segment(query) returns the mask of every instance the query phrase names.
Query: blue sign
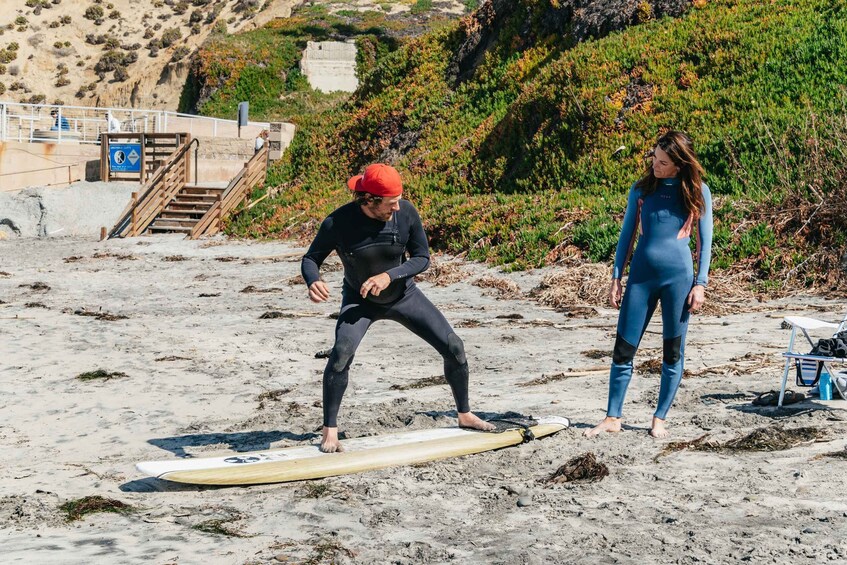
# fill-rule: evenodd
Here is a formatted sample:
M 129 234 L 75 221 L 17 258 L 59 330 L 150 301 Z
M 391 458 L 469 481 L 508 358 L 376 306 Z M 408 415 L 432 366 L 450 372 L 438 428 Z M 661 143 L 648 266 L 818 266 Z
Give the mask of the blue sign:
M 141 161 L 141 143 L 119 143 L 119 144 L 109 144 L 110 171 L 115 172 L 140 172 L 142 164 Z

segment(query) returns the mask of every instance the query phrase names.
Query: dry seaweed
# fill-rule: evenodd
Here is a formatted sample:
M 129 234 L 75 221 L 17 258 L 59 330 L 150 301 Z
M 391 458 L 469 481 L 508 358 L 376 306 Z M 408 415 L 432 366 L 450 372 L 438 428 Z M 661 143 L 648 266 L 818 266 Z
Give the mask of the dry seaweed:
M 94 513 L 107 512 L 126 514 L 135 510 L 132 506 L 117 500 L 95 495 L 69 501 L 59 506 L 60 510 L 66 513 L 66 519 L 69 521 L 79 520 L 86 515 Z
M 244 293 L 267 293 L 282 292 L 284 289 L 275 287 L 267 288 L 259 288 L 252 285 L 248 285 L 248 286 L 244 288 L 239 292 Z
M 718 452 L 768 452 L 781 451 L 822 440 L 828 436 L 827 429 L 815 427 L 784 428 L 780 426 L 772 426 L 757 429 L 750 433 L 727 441 L 722 443 L 715 440 L 707 441 L 708 433 L 694 440 L 671 442 L 653 459 L 656 460 L 668 454 L 689 449 L 697 451 Z
M 197 296 L 201 298 L 217 297 L 221 296 L 221 293 L 217 292 L 219 293 L 201 293 Z
M 608 468 L 605 464 L 598 462 L 595 455 L 590 451 L 584 454 L 571 459 L 557 469 L 553 474 L 543 481 L 548 484 L 571 482 L 575 482 L 588 483 L 597 482 L 608 476 L 609 472 Z
M 115 321 L 119 320 L 128 319 L 128 317 L 124 315 L 111 314 L 107 312 L 97 312 L 89 311 L 82 309 L 74 311 L 74 315 L 93 317 L 99 320 L 110 321 Z
M 154 360 L 158 362 L 167 361 L 192 360 L 190 359 L 191 358 L 172 355 L 170 356 L 166 356 L 157 358 Z
M 847 448 L 841 450 L 832 452 L 822 453 L 824 454 L 819 454 L 812 459 L 817 460 L 825 458 L 843 459 L 847 461 Z
M 88 381 L 100 379 L 106 381 L 115 378 L 125 378 L 129 376 L 125 373 L 121 372 L 108 372 L 102 369 L 99 369 L 94 371 L 85 372 L 78 375 L 77 378 L 83 381 Z
M 603 359 L 611 356 L 611 352 L 607 350 L 593 349 L 589 349 L 591 350 L 586 350 L 582 352 L 582 356 L 583 355 L 591 359 Z
M 525 387 L 538 386 L 547 384 L 554 382 L 577 377 L 582 377 L 600 374 L 608 372 L 608 367 L 590 367 L 581 369 L 571 369 L 567 371 L 548 375 L 543 375 L 540 377 L 526 382 L 518 383 L 518 386 Z
M 47 309 L 48 307 L 44 304 L 40 302 L 28 302 L 23 305 L 27 308 L 40 308 Z
M 83 260 L 83 256 L 70 256 L 65 258 L 62 260 L 66 263 L 70 263 L 77 262 Z
M 182 255 L 171 255 L 163 258 L 162 261 L 167 262 L 173 262 L 186 261 L 187 259 L 188 258 Z
M 416 380 L 410 383 L 391 385 L 390 390 L 402 390 L 418 389 L 445 384 L 447 383 L 443 374 Z
M 288 388 L 283 388 L 264 392 L 257 396 L 257 400 L 259 403 L 259 409 L 264 409 L 266 406 L 266 401 L 277 402 L 282 401 L 284 395 L 289 393 L 294 389 Z
M 97 252 L 91 257 L 97 259 L 110 258 L 114 258 L 120 260 L 136 260 L 137 258 L 131 254 L 123 254 L 108 252 Z
M 221 257 L 215 257 L 214 260 L 221 262 L 233 262 L 238 260 L 238 258 L 237 257 L 227 256 L 223 256 Z
M 464 320 L 460 320 L 454 323 L 453 326 L 455 328 L 474 328 L 479 327 L 483 324 L 479 320 L 471 319 L 466 319 Z
M 35 282 L 31 284 L 23 284 L 19 285 L 19 288 L 29 288 L 34 291 L 44 292 L 48 291 L 52 288 L 44 282 Z

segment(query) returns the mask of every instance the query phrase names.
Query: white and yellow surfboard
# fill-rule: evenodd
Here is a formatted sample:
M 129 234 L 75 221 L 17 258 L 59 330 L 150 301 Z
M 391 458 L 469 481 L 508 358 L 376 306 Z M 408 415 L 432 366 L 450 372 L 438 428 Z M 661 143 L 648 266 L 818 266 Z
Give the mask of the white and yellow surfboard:
M 482 432 L 455 427 L 414 431 L 384 436 L 373 436 L 343 440 L 345 451 L 340 453 L 322 453 L 316 445 L 302 446 L 246 453 L 233 453 L 227 456 L 143 462 L 136 465 L 142 473 L 161 479 L 182 483 L 212 485 L 249 485 L 315 479 L 379 469 L 394 466 L 413 464 L 478 453 L 524 443 L 529 431 L 535 439 L 545 437 L 567 428 L 570 420 L 560 417 L 544 417 L 536 420 L 526 428 L 516 425 L 512 428 L 494 432 Z

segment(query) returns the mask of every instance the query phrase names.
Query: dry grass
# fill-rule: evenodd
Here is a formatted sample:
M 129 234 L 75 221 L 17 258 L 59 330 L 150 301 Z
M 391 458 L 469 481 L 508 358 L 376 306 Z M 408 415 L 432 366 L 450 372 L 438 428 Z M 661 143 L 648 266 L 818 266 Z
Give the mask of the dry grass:
M 586 263 L 566 268 L 559 272 L 552 273 L 544 277 L 540 284 L 530 292 L 530 296 L 541 303 L 562 311 L 567 311 L 578 305 L 602 306 L 606 304 L 610 282 L 609 269 L 606 265 L 593 263 Z
M 460 263 L 454 262 L 441 262 L 433 260 L 428 269 L 422 273 L 416 276 L 416 280 L 427 282 L 435 286 L 448 286 L 467 279 L 468 277 L 468 272 L 462 268 Z
M 471 282 L 475 286 L 486 289 L 493 289 L 496 293 L 496 297 L 503 299 L 517 299 L 522 297 L 522 292 L 519 286 L 515 283 L 509 280 L 485 275 Z

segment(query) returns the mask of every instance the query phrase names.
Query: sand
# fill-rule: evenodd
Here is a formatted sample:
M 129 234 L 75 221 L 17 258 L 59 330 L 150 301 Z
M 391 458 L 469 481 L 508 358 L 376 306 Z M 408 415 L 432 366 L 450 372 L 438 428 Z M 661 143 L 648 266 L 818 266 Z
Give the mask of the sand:
M 572 318 L 524 296 L 554 269 L 508 274 L 439 257 L 444 284 L 420 283 L 463 337 L 471 364 L 471 406 L 486 418 L 514 411 L 529 415 L 565 415 L 573 427 L 547 439 L 495 452 L 316 481 L 238 488 L 192 487 L 144 477 L 134 467 L 136 461 L 237 452 L 316 442 L 320 423 L 320 383 L 324 360 L 314 354 L 331 346 L 341 278 L 336 260 L 325 277 L 334 292 L 331 302 L 314 306 L 297 280 L 301 250 L 288 244 L 232 241 L 221 238 L 194 242 L 168 236 L 100 242 L 65 238 L 0 241 L 0 450 L 0 540 L 4 563 L 502 563 L 800 563 L 847 562 L 847 501 L 843 495 L 844 459 L 820 456 L 846 449 L 847 401 L 808 402 L 781 409 L 752 407 L 754 394 L 778 387 L 787 332 L 779 324 L 786 313 L 835 318 L 845 305 L 809 296 L 738 306 L 730 316 L 695 316 L 688 336 L 686 377 L 669 417 L 671 441 L 652 440 L 646 429 L 657 397 L 658 376 L 642 370 L 632 382 L 625 407 L 625 431 L 590 440 L 581 433 L 603 417 L 616 311 L 603 307 Z M 339 422 L 349 437 L 455 424 L 455 413 L 447 386 L 403 387 L 442 373 L 440 360 L 428 346 L 400 327 L 385 321 L 372 327 L 356 358 Z M 820 428 L 823 439 L 775 452 L 676 452 L 658 457 L 671 442 L 708 436 L 720 442 L 771 426 Z M 599 482 L 546 484 L 542 481 L 572 458 L 591 452 L 610 472 Z M 134 506 L 131 514 L 97 513 L 69 523 L 59 505 L 95 494 Z M 660 357 L 660 325 L 649 328 L 636 363 Z M 125 374 L 106 380 L 80 381 L 78 374 L 99 369 Z M 510 293 L 472 283 L 482 277 L 512 282 Z M 283 312 L 283 317 L 260 319 L 268 311 Z M 590 374 L 567 378 L 568 371 Z

